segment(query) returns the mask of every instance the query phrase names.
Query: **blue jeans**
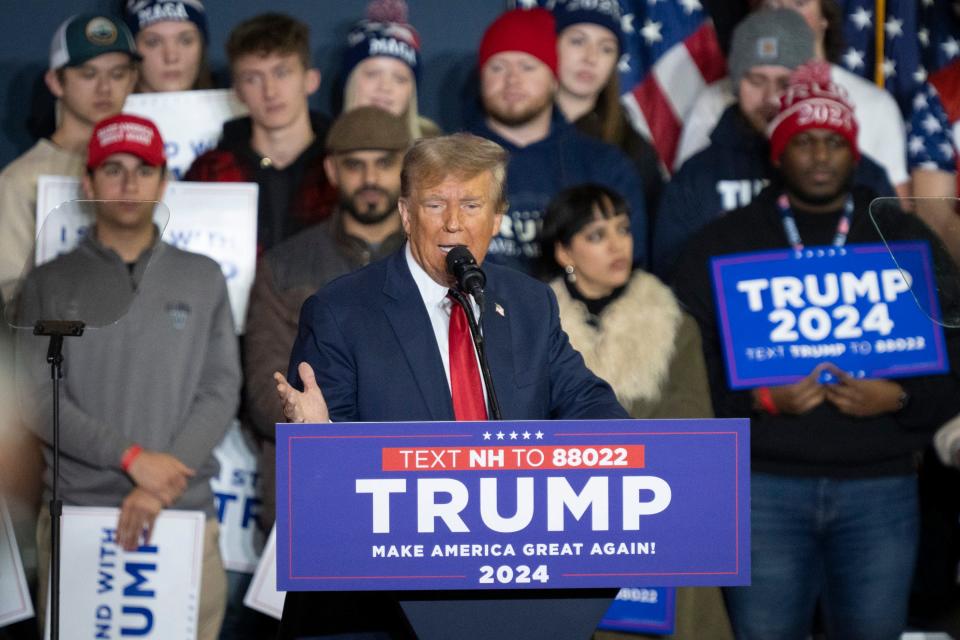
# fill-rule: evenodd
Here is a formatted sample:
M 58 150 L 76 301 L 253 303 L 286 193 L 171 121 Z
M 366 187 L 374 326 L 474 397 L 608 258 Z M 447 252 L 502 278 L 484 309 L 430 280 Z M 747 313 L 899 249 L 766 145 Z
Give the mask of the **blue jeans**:
M 808 478 L 754 473 L 751 478 L 751 586 L 725 589 L 731 622 L 738 640 L 803 640 L 809 636 L 816 605 L 819 599 L 828 638 L 878 640 L 898 638 L 906 622 L 908 600 L 917 547 L 918 527 L 917 479 L 913 475 L 863 479 Z

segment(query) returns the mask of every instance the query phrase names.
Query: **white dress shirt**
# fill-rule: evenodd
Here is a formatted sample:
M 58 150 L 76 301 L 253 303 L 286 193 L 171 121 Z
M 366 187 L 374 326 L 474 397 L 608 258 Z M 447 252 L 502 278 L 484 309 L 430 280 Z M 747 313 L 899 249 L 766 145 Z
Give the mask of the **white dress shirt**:
M 449 330 L 451 310 L 453 302 L 446 296 L 450 288 L 434 281 L 416 261 L 412 254 L 409 241 L 404 248 L 406 261 L 430 319 L 444 368 L 449 389 L 451 388 L 450 379 Z M 475 317 L 479 319 L 479 309 L 472 296 L 466 295 L 473 308 Z M 486 391 L 485 384 L 481 374 L 481 382 L 486 399 Z

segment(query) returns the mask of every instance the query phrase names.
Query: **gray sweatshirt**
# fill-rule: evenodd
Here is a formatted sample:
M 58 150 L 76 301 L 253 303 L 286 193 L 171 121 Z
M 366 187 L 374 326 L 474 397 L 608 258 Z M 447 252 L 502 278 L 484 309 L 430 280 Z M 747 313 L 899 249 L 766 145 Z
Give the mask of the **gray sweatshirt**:
M 121 468 L 122 453 L 132 444 L 170 454 L 197 471 L 184 494 L 171 508 L 201 510 L 211 517 L 215 512 L 209 480 L 219 471 L 212 453 L 236 413 L 241 382 L 238 349 L 225 282 L 218 265 L 208 258 L 159 242 L 143 254 L 131 270 L 115 252 L 100 245 L 89 235 L 78 248 L 34 270 L 24 284 L 19 310 L 20 323 L 31 327 L 36 320 L 81 319 L 89 324 L 83 336 L 64 339 L 64 374 L 60 398 L 61 496 L 65 504 L 84 506 L 118 506 L 135 485 Z M 51 373 L 45 359 L 48 339 L 19 331 L 17 358 L 21 396 L 35 412 L 34 428 L 45 443 L 45 481 L 48 498 L 52 481 Z

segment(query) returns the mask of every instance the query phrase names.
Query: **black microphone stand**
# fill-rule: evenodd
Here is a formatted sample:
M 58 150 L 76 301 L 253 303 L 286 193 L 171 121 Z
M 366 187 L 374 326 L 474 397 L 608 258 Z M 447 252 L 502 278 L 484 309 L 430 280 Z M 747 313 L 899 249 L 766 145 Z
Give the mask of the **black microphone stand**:
M 59 605 L 60 587 L 60 517 L 62 513 L 62 502 L 59 497 L 59 434 L 60 430 L 59 417 L 59 395 L 63 361 L 62 348 L 64 337 L 78 337 L 83 334 L 85 323 L 78 321 L 37 321 L 33 330 L 33 335 L 50 337 L 46 360 L 51 366 L 52 392 L 52 412 L 53 470 L 52 495 L 49 504 L 49 512 L 51 520 L 51 570 L 49 607 L 50 615 L 50 640 L 58 640 L 60 615 Z
M 501 409 L 494 387 L 488 361 L 486 356 L 484 339 L 480 330 L 478 321 L 474 314 L 472 305 L 462 291 L 456 288 L 451 288 L 450 293 L 453 298 L 465 311 L 480 366 L 481 373 L 486 388 L 488 400 L 488 415 L 493 420 L 499 421 L 503 419 Z M 480 317 L 482 321 L 483 306 L 480 302 Z

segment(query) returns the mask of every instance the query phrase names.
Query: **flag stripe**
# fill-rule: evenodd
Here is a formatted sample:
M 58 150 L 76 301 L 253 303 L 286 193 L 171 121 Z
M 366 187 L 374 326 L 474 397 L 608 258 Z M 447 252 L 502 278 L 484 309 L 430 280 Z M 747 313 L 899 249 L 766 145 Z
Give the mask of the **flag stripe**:
M 697 95 L 705 86 L 704 80 L 699 68 L 692 58 L 686 46 L 682 44 L 673 47 L 661 57 L 654 66 L 653 74 L 662 88 L 677 121 L 681 122 L 691 107 Z
M 663 93 L 654 75 L 650 74 L 642 82 L 634 87 L 632 91 L 650 127 L 653 139 L 653 143 L 665 165 L 669 167 L 673 165 L 674 158 L 679 139 L 681 123 L 674 113 L 673 108 Z
M 724 55 L 720 47 L 716 32 L 711 21 L 706 21 L 701 27 L 687 38 L 685 42 L 687 48 L 690 52 L 691 57 L 697 65 L 704 80 L 708 84 L 724 77 L 727 73 Z

